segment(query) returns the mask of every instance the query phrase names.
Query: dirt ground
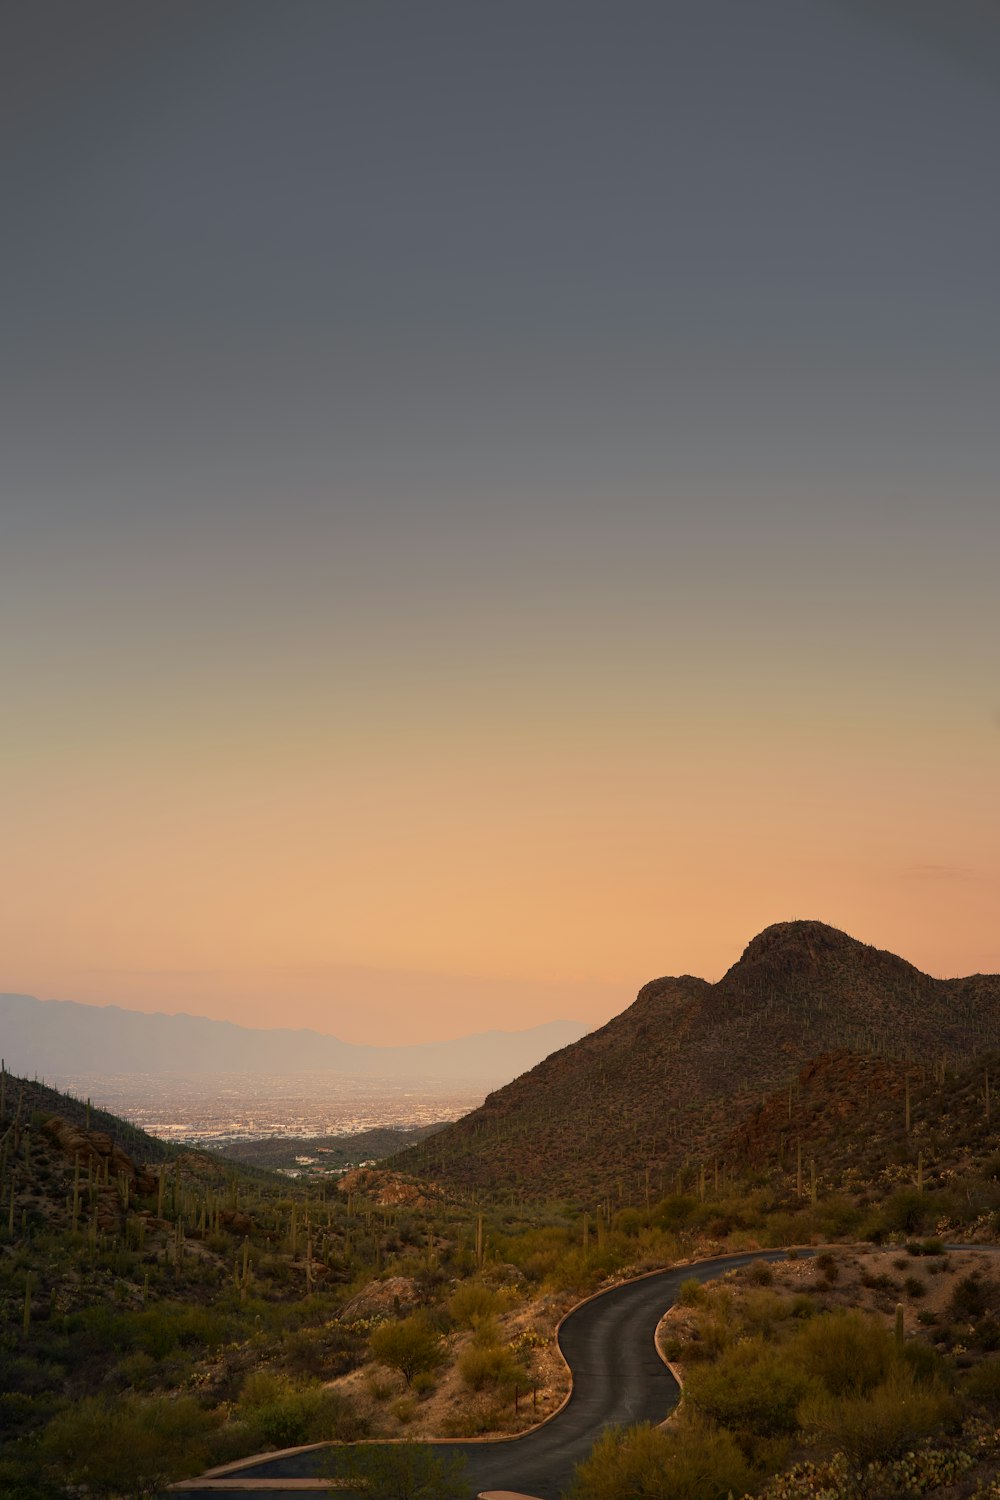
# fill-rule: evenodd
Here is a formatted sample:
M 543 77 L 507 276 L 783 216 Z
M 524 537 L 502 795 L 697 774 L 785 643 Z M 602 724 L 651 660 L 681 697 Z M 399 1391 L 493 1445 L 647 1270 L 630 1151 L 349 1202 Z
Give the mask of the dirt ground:
M 510 1391 L 469 1391 L 458 1373 L 458 1360 L 474 1339 L 471 1332 L 454 1333 L 448 1340 L 449 1361 L 427 1393 L 410 1392 L 401 1374 L 371 1362 L 330 1383 L 330 1388 L 344 1393 L 372 1423 L 372 1435 L 413 1439 L 510 1434 L 530 1428 L 556 1411 L 570 1391 L 569 1373 L 556 1344 L 555 1327 L 577 1298 L 548 1296 L 524 1302 L 497 1317 L 502 1340 L 518 1349 L 528 1368 L 528 1379 L 516 1392 Z

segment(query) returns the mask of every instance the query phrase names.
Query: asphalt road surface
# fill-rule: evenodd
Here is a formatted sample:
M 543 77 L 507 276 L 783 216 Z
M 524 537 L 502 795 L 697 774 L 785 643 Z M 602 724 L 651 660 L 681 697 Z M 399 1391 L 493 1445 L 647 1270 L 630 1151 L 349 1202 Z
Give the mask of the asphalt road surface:
M 662 1422 L 678 1400 L 678 1385 L 658 1356 L 654 1340 L 656 1327 L 686 1279 L 709 1280 L 756 1259 L 784 1259 L 786 1250 L 730 1255 L 673 1269 L 618 1286 L 577 1308 L 563 1321 L 558 1340 L 574 1377 L 569 1403 L 546 1424 L 516 1439 L 460 1444 L 428 1444 L 444 1456 L 460 1453 L 466 1458 L 470 1497 L 486 1490 L 514 1491 L 543 1500 L 557 1500 L 570 1484 L 575 1465 L 585 1458 L 602 1430 L 607 1426 Z M 255 1480 L 253 1487 L 225 1489 L 230 1500 L 289 1500 L 302 1489 L 281 1487 L 284 1480 L 320 1477 L 337 1449 L 321 1449 L 287 1455 L 230 1471 L 229 1482 Z M 220 1495 L 218 1488 L 200 1488 L 196 1479 L 175 1494 L 198 1500 Z

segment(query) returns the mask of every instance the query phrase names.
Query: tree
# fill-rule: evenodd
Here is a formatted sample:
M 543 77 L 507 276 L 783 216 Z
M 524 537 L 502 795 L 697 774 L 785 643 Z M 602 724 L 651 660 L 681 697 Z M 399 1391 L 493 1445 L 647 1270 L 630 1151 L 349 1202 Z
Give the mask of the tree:
M 375 1330 L 371 1338 L 371 1352 L 378 1361 L 401 1372 L 408 1387 L 416 1374 L 437 1368 L 445 1358 L 441 1337 L 423 1314 L 416 1314 L 403 1320 L 385 1323 Z

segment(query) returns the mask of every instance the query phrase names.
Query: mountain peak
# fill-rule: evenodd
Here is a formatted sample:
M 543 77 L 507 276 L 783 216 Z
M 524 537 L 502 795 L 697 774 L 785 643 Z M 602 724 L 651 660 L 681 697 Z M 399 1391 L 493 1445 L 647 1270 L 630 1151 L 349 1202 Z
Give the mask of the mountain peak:
M 795 919 L 772 924 L 765 928 L 748 943 L 738 963 L 751 962 L 778 952 L 826 952 L 862 949 L 866 946 L 839 929 L 817 920 Z
M 906 961 L 892 953 L 862 942 L 839 929 L 817 920 L 796 919 L 771 924 L 750 941 L 737 962 L 722 979 L 722 986 L 743 980 L 757 985 L 764 975 L 798 976 L 802 980 L 826 970 L 851 971 L 874 974 L 878 972 L 903 977 L 928 979 Z
M 472 1187 L 531 1189 L 550 1196 L 614 1194 L 619 1202 L 629 1183 L 670 1182 L 682 1163 L 712 1158 L 763 1097 L 784 1089 L 814 1059 L 832 1055 L 936 1068 L 942 1058 L 970 1058 L 1000 1044 L 1000 975 L 958 980 L 935 980 L 900 958 L 818 920 L 776 922 L 758 934 L 717 984 L 685 976 L 650 981 L 627 1010 L 491 1096 L 482 1108 L 434 1136 L 406 1159 L 415 1168 Z

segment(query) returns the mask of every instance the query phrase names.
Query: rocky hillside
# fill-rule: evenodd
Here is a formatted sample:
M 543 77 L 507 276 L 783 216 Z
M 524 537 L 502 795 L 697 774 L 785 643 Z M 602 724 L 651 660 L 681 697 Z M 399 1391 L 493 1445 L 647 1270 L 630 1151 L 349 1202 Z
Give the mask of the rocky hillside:
M 16 1121 L 26 1126 L 31 1124 L 40 1125 L 44 1119 L 57 1116 L 75 1126 L 105 1134 L 113 1145 L 142 1162 L 171 1161 L 177 1156 L 179 1148 L 154 1136 L 111 1113 L 34 1079 L 16 1076 L 4 1068 L 0 1069 L 0 1120 L 5 1128 Z
M 768 1096 L 788 1087 L 812 1060 L 831 1053 L 934 1069 L 954 1065 L 1000 1045 L 1000 975 L 937 981 L 904 961 L 817 921 L 774 924 L 752 940 L 737 963 L 715 985 L 691 976 L 658 979 L 644 986 L 630 1009 L 488 1097 L 481 1108 L 396 1159 L 393 1165 L 456 1187 L 510 1198 L 551 1196 L 631 1202 L 666 1186 L 681 1164 L 716 1154 Z

